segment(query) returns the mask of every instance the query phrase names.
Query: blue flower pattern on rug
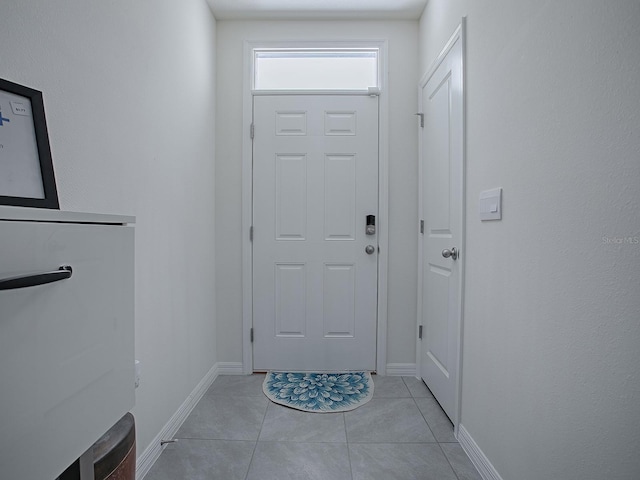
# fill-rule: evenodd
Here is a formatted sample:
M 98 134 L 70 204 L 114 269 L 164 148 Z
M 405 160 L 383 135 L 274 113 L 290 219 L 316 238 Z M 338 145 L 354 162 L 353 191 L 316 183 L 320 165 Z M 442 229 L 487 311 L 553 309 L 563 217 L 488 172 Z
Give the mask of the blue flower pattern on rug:
M 274 402 L 297 409 L 310 412 L 333 412 L 350 410 L 364 404 L 371 398 L 373 391 L 373 382 L 368 372 L 357 372 L 333 374 L 321 373 L 269 372 L 266 377 L 263 387 L 265 394 Z

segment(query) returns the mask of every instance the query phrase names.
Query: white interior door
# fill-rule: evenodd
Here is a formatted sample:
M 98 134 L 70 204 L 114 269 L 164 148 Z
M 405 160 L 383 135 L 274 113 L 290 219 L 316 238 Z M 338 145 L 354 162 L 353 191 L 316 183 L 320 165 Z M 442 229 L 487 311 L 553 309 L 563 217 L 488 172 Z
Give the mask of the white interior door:
M 449 417 L 456 425 L 460 348 L 462 255 L 461 246 L 463 235 L 463 101 L 462 52 L 460 36 L 433 70 L 423 81 L 421 93 L 421 106 L 424 117 L 424 125 L 421 131 L 421 209 L 424 226 L 420 244 L 422 285 L 420 310 L 423 332 L 420 349 L 421 353 L 420 370 L 421 376 Z
M 367 215 L 378 216 L 378 98 L 374 96 L 281 95 L 254 97 L 253 192 L 253 357 L 255 370 L 335 371 L 375 369 L 376 355 L 378 243 L 376 234 L 366 235 Z

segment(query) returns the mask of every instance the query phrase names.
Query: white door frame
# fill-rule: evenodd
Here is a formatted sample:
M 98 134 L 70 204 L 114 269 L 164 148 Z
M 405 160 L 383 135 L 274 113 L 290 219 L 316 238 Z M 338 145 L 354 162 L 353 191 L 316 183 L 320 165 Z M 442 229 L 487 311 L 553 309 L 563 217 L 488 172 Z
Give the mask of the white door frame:
M 387 58 L 388 40 L 338 41 L 306 41 L 244 41 L 243 100 L 242 188 L 242 323 L 243 374 L 253 374 L 253 355 L 251 341 L 251 330 L 253 321 L 252 256 L 252 245 L 250 239 L 250 229 L 252 224 L 253 190 L 252 142 L 250 131 L 253 115 L 253 94 L 252 88 L 253 60 L 252 51 L 256 48 L 281 48 L 304 47 L 332 48 L 349 47 L 373 47 L 379 49 L 380 92 L 379 97 L 379 189 L 378 226 L 378 244 L 380 249 L 378 259 L 377 332 L 376 372 L 381 375 L 386 375 L 387 314 L 388 240 L 389 236 L 388 213 L 389 116 Z M 291 93 L 304 94 L 305 92 L 284 92 L 277 92 L 283 94 Z M 332 90 L 325 93 L 336 95 Z
M 460 312 L 458 350 L 459 354 L 455 367 L 458 381 L 456 387 L 454 403 L 454 418 L 451 419 L 454 426 L 454 432 L 457 437 L 461 414 L 462 367 L 463 353 L 464 281 L 466 250 L 466 155 L 466 111 L 465 88 L 466 28 L 466 17 L 463 17 L 460 24 L 446 44 L 437 58 L 421 79 L 418 88 L 418 99 L 419 111 L 422 111 L 423 99 L 423 89 L 431 77 L 436 71 L 457 40 L 461 40 L 462 54 L 462 101 L 463 105 L 462 146 L 462 209 L 460 246 L 461 256 L 458 261 L 460 270 L 459 285 L 460 291 L 459 304 Z M 423 204 L 423 165 L 422 161 L 423 149 L 422 133 L 419 137 L 419 219 L 424 219 Z M 422 321 L 422 293 L 423 282 L 422 275 L 418 274 L 418 285 L 417 330 Z M 422 378 L 421 366 L 422 340 L 416 336 L 416 377 Z M 418 232 L 418 265 L 421 266 L 424 260 L 422 246 L 424 235 Z

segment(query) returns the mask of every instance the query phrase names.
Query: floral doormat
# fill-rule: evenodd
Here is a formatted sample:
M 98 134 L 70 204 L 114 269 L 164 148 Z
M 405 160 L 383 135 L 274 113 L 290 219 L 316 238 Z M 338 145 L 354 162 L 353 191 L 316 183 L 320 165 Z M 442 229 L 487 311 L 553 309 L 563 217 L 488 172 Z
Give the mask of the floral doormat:
M 263 390 L 266 396 L 275 403 L 307 412 L 324 413 L 342 412 L 354 409 L 368 402 L 372 398 L 374 387 L 370 372 L 330 373 L 284 372 L 268 372 L 263 384 Z

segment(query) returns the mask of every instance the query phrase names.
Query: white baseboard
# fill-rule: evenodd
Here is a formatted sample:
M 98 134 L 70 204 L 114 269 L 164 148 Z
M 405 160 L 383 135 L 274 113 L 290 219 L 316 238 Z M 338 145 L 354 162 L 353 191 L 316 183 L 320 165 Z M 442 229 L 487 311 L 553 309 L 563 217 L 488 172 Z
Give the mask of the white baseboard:
M 415 363 L 390 363 L 386 365 L 386 375 L 391 376 L 416 376 L 417 369 Z
M 216 363 L 194 389 L 142 454 L 137 457 L 136 468 L 136 479 L 141 480 L 145 477 L 162 452 L 163 448 L 161 445 L 162 440 L 172 439 L 180 427 L 204 395 L 213 382 L 221 373 L 219 363 Z
M 462 424 L 459 425 L 457 440 L 484 480 L 503 480 L 500 475 L 486 456 L 482 451 Z
M 217 362 L 218 370 L 219 375 L 243 375 L 245 374 L 242 362 Z

